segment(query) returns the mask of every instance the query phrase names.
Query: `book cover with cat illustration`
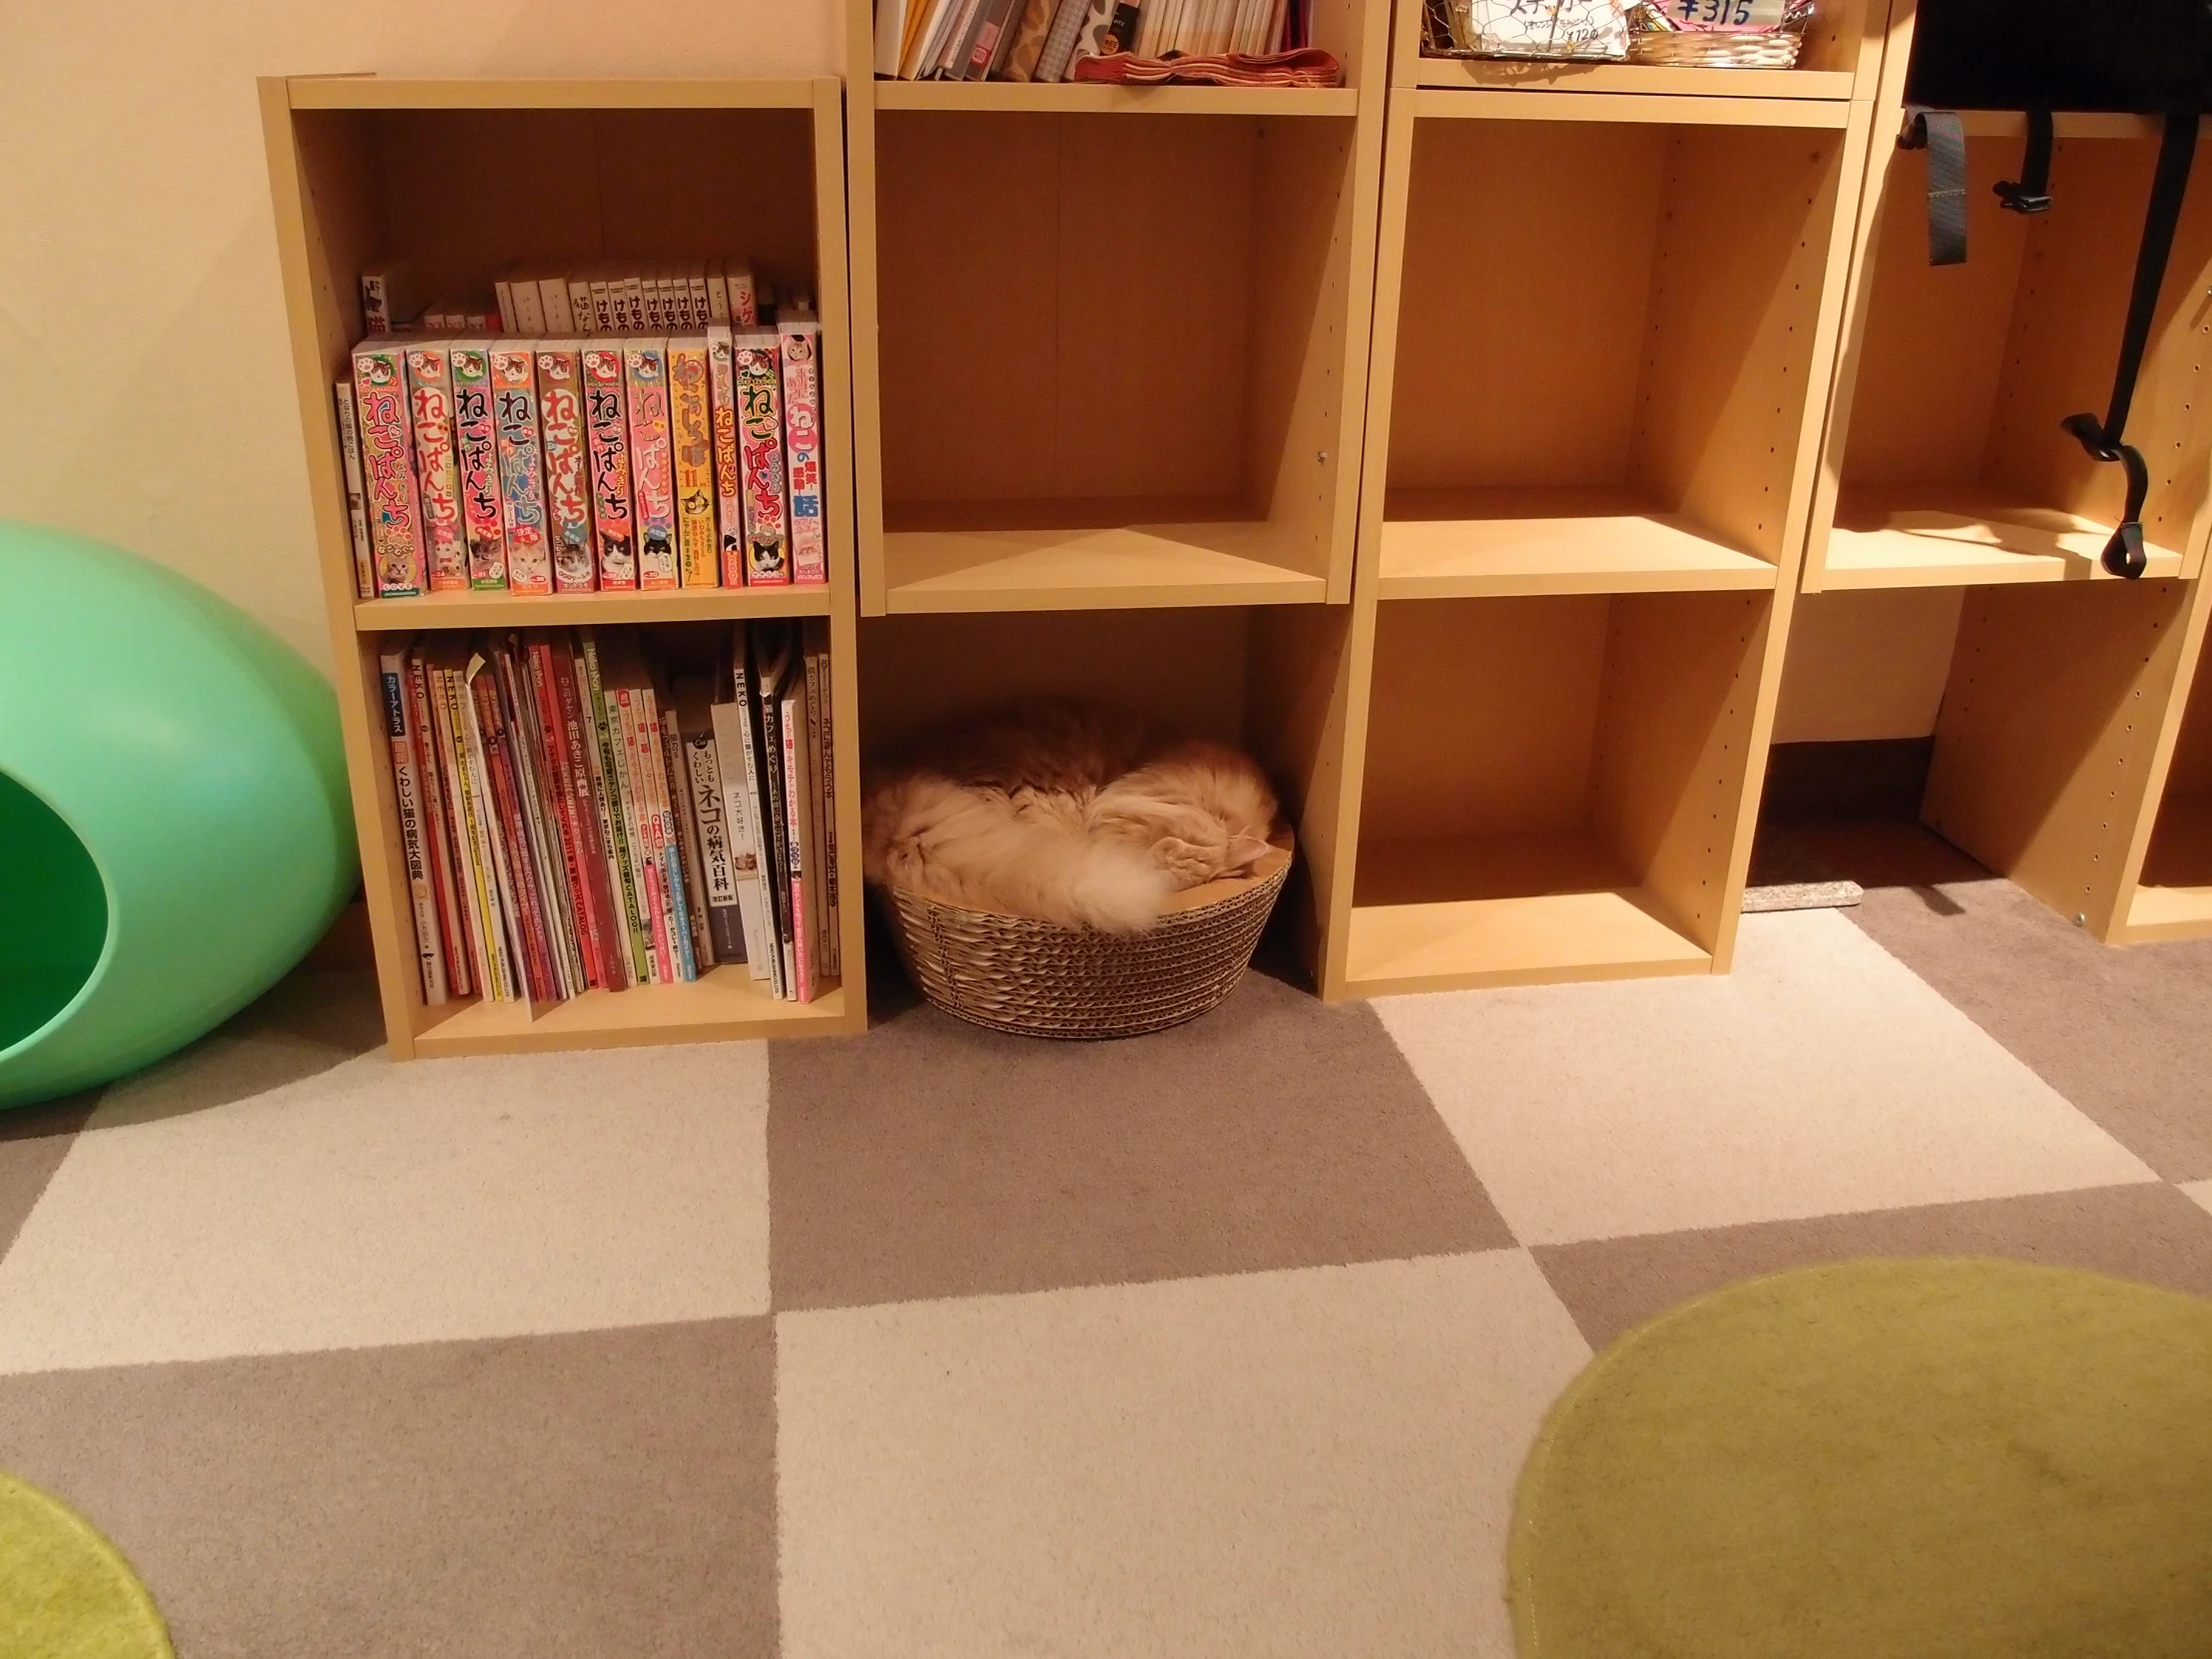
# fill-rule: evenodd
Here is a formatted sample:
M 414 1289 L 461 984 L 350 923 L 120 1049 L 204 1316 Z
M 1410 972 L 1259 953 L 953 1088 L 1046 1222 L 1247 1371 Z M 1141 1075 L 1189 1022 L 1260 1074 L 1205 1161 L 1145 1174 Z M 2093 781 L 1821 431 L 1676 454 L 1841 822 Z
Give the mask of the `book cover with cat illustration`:
M 409 391 L 409 411 L 415 449 L 417 485 L 423 526 L 428 584 L 432 591 L 462 591 L 469 587 L 469 560 L 456 457 L 453 399 L 447 348 L 441 344 L 408 345 L 405 354 Z
M 679 585 L 676 509 L 666 340 L 630 341 L 624 352 L 640 588 L 649 590 L 672 589 Z
M 497 434 L 488 340 L 454 341 L 448 352 L 453 392 L 456 463 L 469 563 L 469 584 L 473 589 L 495 590 L 507 587 L 507 556 L 497 451 Z
M 734 366 L 749 585 L 782 585 L 791 583 L 790 536 L 786 505 L 779 339 L 776 333 L 763 328 L 734 336 Z
M 704 335 L 687 335 L 670 341 L 669 362 L 680 578 L 684 587 L 720 586 L 720 552 L 716 522 L 717 493 L 710 388 L 709 341 Z
M 589 450 L 583 402 L 580 354 L 573 341 L 541 341 L 536 352 L 549 529 L 556 592 L 591 592 L 597 584 L 591 504 Z
M 364 343 L 353 351 L 353 379 L 366 508 L 375 568 L 375 590 L 378 597 L 414 597 L 427 591 L 427 571 L 408 414 L 404 354 L 402 347 Z
M 785 400 L 786 467 L 793 581 L 804 586 L 828 583 L 828 545 L 825 512 L 820 362 L 821 326 L 811 312 L 796 311 L 779 321 Z
M 587 346 L 580 354 L 590 465 L 591 506 L 598 551 L 598 585 L 606 591 L 634 590 L 638 585 L 633 488 L 630 463 L 623 349 L 619 345 Z

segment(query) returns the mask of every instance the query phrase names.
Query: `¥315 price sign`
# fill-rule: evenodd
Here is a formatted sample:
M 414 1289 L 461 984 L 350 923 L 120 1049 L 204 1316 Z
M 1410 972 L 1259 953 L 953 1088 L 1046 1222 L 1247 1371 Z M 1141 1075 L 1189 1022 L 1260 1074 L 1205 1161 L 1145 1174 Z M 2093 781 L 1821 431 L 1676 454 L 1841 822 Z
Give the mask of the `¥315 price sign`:
M 1787 0 L 1661 0 L 1658 9 L 1679 29 L 1692 32 L 1749 32 L 1774 30 L 1784 22 Z

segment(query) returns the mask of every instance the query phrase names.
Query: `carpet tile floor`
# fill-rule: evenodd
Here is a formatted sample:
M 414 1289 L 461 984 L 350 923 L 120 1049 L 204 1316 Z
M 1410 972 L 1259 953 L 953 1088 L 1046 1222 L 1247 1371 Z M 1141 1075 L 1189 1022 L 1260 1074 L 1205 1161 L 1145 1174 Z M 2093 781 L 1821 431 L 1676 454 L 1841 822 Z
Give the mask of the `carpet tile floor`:
M 1206 1021 L 1118 1046 L 1039 1045 L 973 1030 L 894 997 L 865 1039 L 396 1065 L 382 1059 L 366 976 L 301 972 L 192 1051 L 96 1095 L 0 1116 L 0 1463 L 80 1505 L 131 1556 L 171 1621 L 182 1659 L 424 1656 L 1510 1655 L 1501 1552 L 1514 1478 L 1544 1410 L 1595 1350 L 1662 1310 L 1746 1276 L 1868 1254 L 1994 1255 L 2076 1265 L 2212 1296 L 2212 943 L 2110 951 L 1919 831 L 1884 828 L 1829 848 L 1870 890 L 1858 910 L 1750 916 L 1733 977 L 1403 998 L 1332 1009 L 1261 973 Z

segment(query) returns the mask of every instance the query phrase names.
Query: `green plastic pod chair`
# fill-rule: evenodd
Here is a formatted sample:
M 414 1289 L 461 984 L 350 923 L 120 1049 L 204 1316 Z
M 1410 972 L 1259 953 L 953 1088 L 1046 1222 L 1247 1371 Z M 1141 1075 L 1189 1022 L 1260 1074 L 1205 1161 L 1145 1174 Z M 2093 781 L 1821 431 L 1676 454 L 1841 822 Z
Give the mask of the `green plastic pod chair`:
M 298 654 L 243 612 L 164 568 L 110 546 L 48 529 L 0 521 L 0 1108 L 48 1099 L 127 1075 L 201 1035 L 270 987 L 316 941 L 354 888 L 357 864 L 334 695 Z

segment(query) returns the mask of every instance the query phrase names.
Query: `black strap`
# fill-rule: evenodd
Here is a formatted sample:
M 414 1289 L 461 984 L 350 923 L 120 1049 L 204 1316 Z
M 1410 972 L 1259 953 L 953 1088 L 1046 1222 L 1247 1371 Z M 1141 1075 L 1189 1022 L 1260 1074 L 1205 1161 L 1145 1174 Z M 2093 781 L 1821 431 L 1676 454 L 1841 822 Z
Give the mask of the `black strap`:
M 1963 265 L 1967 257 L 1966 157 L 1962 121 L 1956 113 L 1913 107 L 1906 111 L 1906 125 L 1898 141 L 1900 149 L 1929 151 L 1928 174 L 1930 264 L 1934 266 Z
M 2017 183 L 1999 182 L 1993 190 L 2006 210 L 2026 215 L 2041 215 L 2050 210 L 2049 178 L 2054 142 L 2054 123 L 2052 113 L 2045 108 L 2027 111 L 2027 142 L 2023 158 L 2021 179 Z
M 2086 412 L 2069 416 L 2061 423 L 2095 460 L 2123 463 L 2128 481 L 2124 518 L 2101 556 L 2104 569 L 2132 580 L 2141 577 L 2147 563 L 2140 520 L 2149 487 L 2148 469 L 2139 451 L 2122 441 L 2189 182 L 2199 129 L 2198 115 L 2168 115 L 2136 268 L 2132 294 L 2109 409 L 2102 423 Z

